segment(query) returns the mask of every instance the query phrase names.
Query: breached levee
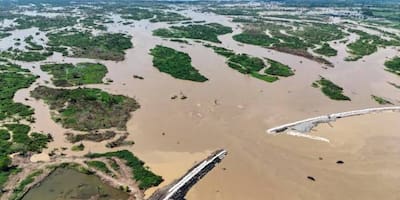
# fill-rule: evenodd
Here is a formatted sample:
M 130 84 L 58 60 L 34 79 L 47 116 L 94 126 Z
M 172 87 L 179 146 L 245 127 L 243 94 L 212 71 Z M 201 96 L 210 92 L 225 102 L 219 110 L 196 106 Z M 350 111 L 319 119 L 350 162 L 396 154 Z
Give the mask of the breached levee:
M 320 123 L 328 123 L 334 121 L 337 119 L 349 117 L 362 115 L 374 113 L 385 112 L 400 112 L 400 106 L 391 106 L 393 107 L 388 107 L 372 108 L 357 110 L 338 113 L 330 114 L 302 120 L 286 124 L 269 129 L 266 131 L 268 134 L 272 134 L 289 133 L 287 134 L 292 135 L 310 138 L 307 134 L 304 134 L 309 132 Z M 330 142 L 324 138 L 318 138 L 312 137 L 312 139 L 315 139 Z

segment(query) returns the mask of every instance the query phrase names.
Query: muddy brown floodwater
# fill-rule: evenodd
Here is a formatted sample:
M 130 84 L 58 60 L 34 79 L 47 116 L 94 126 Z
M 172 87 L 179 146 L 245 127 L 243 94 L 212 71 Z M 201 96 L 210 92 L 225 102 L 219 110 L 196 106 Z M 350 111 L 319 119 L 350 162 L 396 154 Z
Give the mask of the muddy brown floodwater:
M 356 62 L 346 62 L 342 59 L 348 55 L 343 44 L 337 44 L 338 56 L 328 59 L 334 63 L 335 68 L 323 69 L 320 64 L 303 58 L 249 45 L 239 45 L 230 37 L 241 30 L 236 28 L 233 34 L 221 36 L 222 45 L 237 52 L 274 59 L 288 65 L 296 70 L 296 75 L 271 84 L 240 74 L 227 66 L 223 57 L 195 42 L 190 45 L 170 42 L 151 35 L 152 30 L 167 25 L 163 23 L 152 24 L 147 21 L 136 22 L 132 27 L 110 24 L 110 30 L 127 32 L 133 36 L 134 48 L 127 51 L 126 60 L 121 62 L 99 61 L 107 66 L 109 71 L 106 77 L 115 81 L 107 85 L 92 85 L 88 86 L 103 89 L 110 93 L 121 94 L 136 98 L 142 107 L 134 113 L 128 123 L 129 139 L 134 140 L 136 144 L 130 149 L 156 173 L 164 177 L 165 181 L 162 186 L 181 176 L 197 161 L 201 160 L 214 150 L 221 148 L 228 150 L 229 154 L 223 162 L 192 188 L 187 197 L 191 200 L 218 200 L 305 199 L 400 199 L 400 156 L 399 144 L 400 113 L 386 113 L 349 118 L 332 123 L 333 127 L 326 125 L 319 126 L 313 134 L 322 135 L 332 141 L 328 143 L 285 135 L 273 136 L 265 134 L 265 130 L 274 126 L 319 115 L 377 106 L 371 98 L 371 94 L 383 96 L 398 104 L 400 92 L 386 82 L 390 81 L 400 84 L 397 76 L 384 71 L 383 64 L 386 58 L 398 55 L 398 50 L 393 48 L 381 49 L 376 53 Z M 160 72 L 152 66 L 152 58 L 148 53 L 157 43 L 186 52 L 192 57 L 192 64 L 210 80 L 204 83 L 197 83 L 175 79 L 168 75 Z M 33 130 L 53 133 L 55 140 L 43 154 L 36 156 L 35 160 L 46 159 L 46 154 L 54 147 L 71 146 L 62 135 L 66 130 L 51 120 L 48 108 L 42 101 L 24 101 L 33 87 L 19 91 L 14 99 L 34 107 L 37 119 Z M 351 102 L 331 101 L 317 89 L 310 86 L 318 77 L 323 75 L 344 88 L 344 93 L 352 98 Z M 184 11 L 195 20 L 205 20 L 236 27 L 227 17 Z M 89 151 L 96 152 L 110 151 L 104 147 L 104 143 L 93 143 L 85 142 L 86 150 L 79 153 L 67 151 L 67 155 L 81 155 Z M 34 73 L 42 75 L 38 82 L 42 84 L 51 77 L 31 65 L 22 63 L 24 67 L 32 69 Z M 182 93 L 188 96 L 186 100 L 170 100 L 171 96 Z M 63 58 L 57 53 L 48 60 L 60 62 Z M 80 62 L 84 59 L 65 58 L 65 62 Z M 144 80 L 133 79 L 133 74 L 143 76 Z M 307 179 L 308 175 L 314 177 L 315 181 Z M 145 192 L 148 196 L 155 188 Z M 340 159 L 344 164 L 336 164 Z

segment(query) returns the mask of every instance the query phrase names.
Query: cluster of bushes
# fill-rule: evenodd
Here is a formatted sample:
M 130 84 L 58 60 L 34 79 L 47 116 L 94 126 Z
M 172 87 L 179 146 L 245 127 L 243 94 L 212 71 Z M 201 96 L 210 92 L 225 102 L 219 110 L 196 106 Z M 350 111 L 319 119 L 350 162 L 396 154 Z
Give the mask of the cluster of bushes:
M 101 129 L 114 128 L 125 129 L 127 120 L 130 118 L 130 112 L 132 112 L 139 108 L 139 104 L 134 99 L 119 95 L 112 95 L 99 89 L 84 88 L 70 89 L 57 89 L 40 86 L 31 92 L 31 96 L 38 99 L 43 99 L 46 103 L 50 105 L 50 109 L 58 111 L 53 119 L 61 123 L 64 127 L 82 131 L 89 131 Z
M 327 57 L 336 56 L 337 54 L 337 50 L 332 48 L 328 43 L 324 43 L 322 46 L 314 50 L 314 52 L 322 55 L 329 56 Z
M 167 29 L 168 28 L 163 28 L 157 29 L 153 31 L 153 35 L 162 37 L 173 38 L 181 38 L 198 39 L 219 43 L 221 43 L 218 38 L 219 35 L 227 34 L 232 32 L 232 28 L 216 23 L 210 23 L 206 24 L 193 24 L 185 26 L 173 26 Z
M 198 70 L 193 67 L 191 63 L 191 59 L 189 55 L 183 52 L 178 51 L 168 47 L 160 46 L 162 45 L 157 45 L 155 48 L 151 49 L 151 53 L 150 53 L 153 57 L 153 65 L 162 72 L 167 73 L 176 78 L 185 80 L 189 80 L 199 82 L 204 82 L 208 80 L 208 79 L 199 73 Z
M 18 17 L 15 21 L 17 24 L 16 28 L 21 29 L 25 29 L 33 27 L 38 27 L 40 31 L 45 31 L 53 29 L 62 28 L 75 25 L 77 22 L 77 17 L 63 16 L 49 17 L 39 16 L 30 16 L 20 15 L 22 16 Z
M 331 81 L 323 77 L 321 77 L 320 80 L 317 81 L 313 83 L 313 87 L 321 87 L 321 91 L 327 96 L 331 99 L 336 100 L 341 100 L 350 101 L 351 99 L 343 94 L 343 88 L 335 84 Z
M 400 75 L 400 57 L 396 57 L 392 59 L 385 62 L 384 64 L 386 68 L 386 70 L 390 72 L 395 74 Z
M 382 38 L 379 36 L 366 33 L 366 32 L 354 29 L 349 29 L 349 32 L 355 33 L 360 36 L 360 38 L 354 42 L 347 45 L 348 50 L 352 55 L 352 57 L 348 58 L 347 59 L 347 60 L 352 61 L 360 59 L 364 56 L 369 55 L 375 53 L 378 49 L 378 47 L 393 46 L 399 46 L 400 42 L 396 40 L 386 40 Z
M 104 65 L 97 63 L 79 63 L 75 65 L 67 63 L 61 64 L 49 64 L 41 65 L 41 70 L 48 72 L 53 75 L 53 82 L 55 86 L 60 86 L 64 87 L 80 85 L 86 84 L 90 84 L 103 83 L 103 79 L 108 71 Z
M 130 152 L 131 151 L 125 150 L 121 150 L 121 151 L 102 153 L 94 153 L 86 155 L 87 157 L 92 158 L 96 158 L 105 157 L 110 158 L 115 157 L 126 161 L 126 165 L 132 169 L 133 179 L 137 181 L 139 184 L 139 188 L 143 190 L 145 190 L 151 187 L 159 185 L 163 180 L 161 176 L 159 176 L 148 170 L 148 168 L 144 166 L 144 162 L 139 159 Z
M 0 120 L 3 120 L 7 118 L 20 117 L 25 119 L 29 119 L 33 114 L 33 110 L 29 107 L 20 103 L 15 103 L 13 100 L 15 93 L 20 89 L 29 87 L 36 79 L 36 77 L 29 73 L 29 70 L 22 69 L 20 66 L 13 64 L 6 64 L 4 65 L 0 65 L 0 86 L 1 84 L 0 91 Z
M 382 97 L 377 96 L 373 95 L 371 95 L 371 98 L 377 102 L 378 104 L 383 105 L 393 105 L 393 103 L 388 100 L 387 100 Z
M 90 167 L 94 168 L 111 176 L 113 176 L 113 173 L 111 171 L 104 162 L 95 160 L 90 160 L 92 161 L 85 161 L 86 164 Z
M 131 37 L 121 33 L 106 33 L 99 35 L 93 35 L 89 32 L 67 32 L 63 32 L 53 33 L 47 35 L 49 39 L 48 45 L 54 47 L 58 47 L 63 46 L 68 47 L 72 47 L 73 53 L 74 56 L 79 57 L 91 58 L 95 59 L 112 60 L 119 61 L 124 60 L 125 50 L 132 48 Z

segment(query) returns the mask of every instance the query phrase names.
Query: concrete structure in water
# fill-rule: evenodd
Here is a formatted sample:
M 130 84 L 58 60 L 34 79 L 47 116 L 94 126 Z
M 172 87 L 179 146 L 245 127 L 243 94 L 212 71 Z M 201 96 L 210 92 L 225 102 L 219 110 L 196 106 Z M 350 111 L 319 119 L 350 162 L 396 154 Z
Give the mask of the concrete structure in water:
M 186 194 L 190 189 L 194 185 L 203 177 L 217 165 L 227 154 L 226 150 L 221 149 L 221 150 L 216 151 L 210 156 L 192 168 L 181 178 L 167 186 L 156 191 L 148 200 L 183 200 Z
M 368 114 L 389 111 L 400 111 L 400 106 L 393 106 L 391 107 L 369 108 L 360 110 L 350 111 L 338 113 L 330 114 L 316 117 L 290 123 L 275 127 L 267 130 L 267 133 L 272 134 L 278 134 L 287 131 L 291 130 L 296 131 L 302 133 L 306 133 L 316 126 L 321 123 L 328 123 L 337 119 L 348 117 Z

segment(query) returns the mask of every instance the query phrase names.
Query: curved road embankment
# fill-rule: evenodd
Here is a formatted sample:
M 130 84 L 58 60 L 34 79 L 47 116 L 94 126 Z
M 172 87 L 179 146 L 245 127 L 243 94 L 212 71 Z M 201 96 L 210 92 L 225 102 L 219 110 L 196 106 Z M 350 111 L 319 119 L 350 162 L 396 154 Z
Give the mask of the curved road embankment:
M 320 116 L 306 119 L 290 123 L 275 127 L 267 130 L 267 133 L 272 134 L 278 134 L 282 132 L 290 131 L 296 131 L 302 133 L 306 133 L 316 126 L 321 123 L 328 123 L 336 120 L 342 118 L 362 115 L 374 113 L 385 112 L 390 111 L 394 112 L 395 111 L 400 112 L 400 106 L 394 106 L 390 107 L 386 107 L 372 108 L 350 111 L 337 113 L 325 115 Z

